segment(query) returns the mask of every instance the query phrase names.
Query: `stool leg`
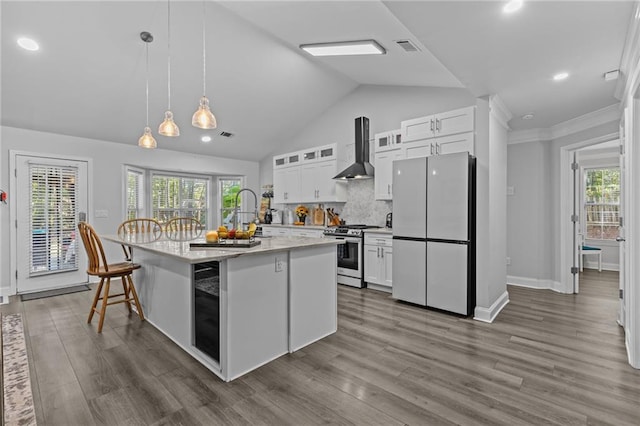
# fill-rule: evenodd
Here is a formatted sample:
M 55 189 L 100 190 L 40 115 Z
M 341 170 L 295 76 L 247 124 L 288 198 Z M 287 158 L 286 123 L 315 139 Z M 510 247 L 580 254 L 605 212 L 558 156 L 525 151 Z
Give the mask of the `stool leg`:
M 93 315 L 94 315 L 98 300 L 99 300 L 100 295 L 105 278 L 101 278 L 101 279 L 96 289 L 95 295 L 94 298 L 88 318 L 88 319 L 87 323 L 91 323 Z
M 121 279 L 123 287 L 123 291 L 125 299 L 124 302 L 126 305 L 129 313 L 133 312 L 132 311 L 130 300 L 130 291 L 127 276 L 122 276 Z
M 110 286 L 110 278 L 109 276 L 106 280 L 106 285 L 101 307 L 100 318 L 98 328 L 98 333 L 101 333 L 105 317 L 109 294 Z
M 139 301 L 138 296 L 133 283 L 131 274 L 130 273 L 127 277 L 129 284 L 129 289 L 134 299 L 135 303 L 140 319 L 144 321 L 145 317 L 144 316 L 142 307 Z

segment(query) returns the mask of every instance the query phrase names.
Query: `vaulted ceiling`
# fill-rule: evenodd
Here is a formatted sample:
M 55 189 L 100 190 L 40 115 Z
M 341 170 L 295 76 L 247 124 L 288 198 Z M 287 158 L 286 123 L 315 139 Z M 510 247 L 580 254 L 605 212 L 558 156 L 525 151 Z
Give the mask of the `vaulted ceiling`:
M 544 128 L 616 103 L 614 95 L 616 82 L 604 82 L 603 73 L 619 68 L 626 35 L 635 4 L 630 1 L 527 1 L 522 9 L 508 16 L 501 12 L 504 2 L 484 1 L 388 1 L 206 1 L 206 92 L 218 121 L 218 130 L 206 131 L 191 127 L 190 121 L 202 92 L 202 32 L 203 2 L 171 1 L 171 105 L 182 136 L 170 139 L 156 134 L 167 105 L 167 1 L 113 2 L 1 1 L 1 121 L 3 125 L 132 144 L 136 144 L 145 124 L 145 46 L 138 33 L 149 30 L 156 38 L 149 46 L 149 120 L 160 148 L 260 161 L 340 99 L 362 84 L 467 88 L 474 95 L 498 94 L 515 117 L 508 123 L 514 129 Z M 312 42 L 369 39 L 373 38 L 386 48 L 386 56 L 313 58 L 297 46 Z M 29 52 L 17 47 L 16 38 L 27 35 L 41 43 L 39 52 Z M 404 52 L 395 41 L 409 39 L 421 50 L 413 53 Z M 571 77 L 561 82 L 552 81 L 553 73 L 567 71 Z M 206 145 L 199 140 L 206 133 L 214 139 Z M 230 139 L 219 136 L 221 130 L 235 134 Z M 534 113 L 532 120 L 521 120 L 522 115 Z

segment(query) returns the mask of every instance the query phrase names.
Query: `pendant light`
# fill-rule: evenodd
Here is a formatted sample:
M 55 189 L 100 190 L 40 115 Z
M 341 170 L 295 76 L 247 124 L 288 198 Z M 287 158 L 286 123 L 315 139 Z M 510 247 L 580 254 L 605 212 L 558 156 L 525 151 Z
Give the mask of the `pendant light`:
M 198 128 L 207 129 L 215 129 L 217 126 L 216 118 L 211 111 L 209 105 L 209 101 L 206 96 L 206 48 L 205 44 L 206 34 L 206 22 L 205 11 L 206 13 L 205 1 L 203 0 L 203 45 L 203 95 L 200 99 L 199 108 L 193 115 L 192 120 L 192 125 Z
M 175 137 L 180 135 L 179 128 L 173 119 L 173 114 L 171 111 L 171 75 L 170 42 L 171 38 L 170 33 L 170 17 L 171 13 L 170 8 L 170 0 L 167 1 L 168 7 L 167 17 L 168 51 L 168 106 L 164 120 L 160 125 L 158 129 L 159 134 L 170 137 Z
M 144 130 L 144 134 L 139 138 L 138 142 L 138 146 L 152 149 L 157 147 L 157 143 L 152 134 L 150 128 L 148 124 L 149 120 L 149 52 L 148 48 L 149 44 L 153 41 L 153 37 L 150 33 L 145 31 L 140 33 L 141 39 L 145 42 L 146 52 L 146 126 Z

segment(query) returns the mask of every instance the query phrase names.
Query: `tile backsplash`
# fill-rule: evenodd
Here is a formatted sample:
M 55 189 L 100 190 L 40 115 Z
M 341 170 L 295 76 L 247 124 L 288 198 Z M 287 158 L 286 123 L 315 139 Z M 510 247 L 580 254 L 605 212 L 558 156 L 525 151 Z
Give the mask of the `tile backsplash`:
M 387 214 L 392 211 L 392 201 L 379 201 L 375 200 L 374 185 L 374 179 L 364 179 L 362 180 L 352 180 L 347 183 L 347 197 L 348 201 L 344 203 L 323 203 L 324 208 L 333 208 L 347 224 L 359 224 L 374 225 L 384 227 Z M 295 209 L 298 204 L 273 206 L 282 210 L 286 208 Z M 306 203 L 307 207 L 312 208 L 318 204 Z M 311 217 L 307 217 L 308 223 Z

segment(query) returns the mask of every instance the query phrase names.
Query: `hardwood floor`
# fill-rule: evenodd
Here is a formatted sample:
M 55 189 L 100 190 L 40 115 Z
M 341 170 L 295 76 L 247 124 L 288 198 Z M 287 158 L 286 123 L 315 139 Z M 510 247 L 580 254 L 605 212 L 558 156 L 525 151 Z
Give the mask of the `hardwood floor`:
M 147 323 L 126 314 L 124 306 L 109 307 L 102 335 L 96 333 L 97 322 L 85 324 L 93 293 L 85 292 L 1 306 L 0 313 L 23 312 L 37 416 L 39 425 L 145 424 L 311 425 L 315 424 L 400 425 L 481 424 L 640 425 L 640 371 L 632 369 L 627 362 L 622 330 L 617 324 L 617 273 L 587 271 L 581 275 L 581 294 L 563 295 L 548 291 L 509 286 L 510 302 L 492 325 L 459 318 L 393 301 L 386 293 L 339 286 L 339 332 L 295 353 L 280 358 L 232 382 L 222 382 Z

